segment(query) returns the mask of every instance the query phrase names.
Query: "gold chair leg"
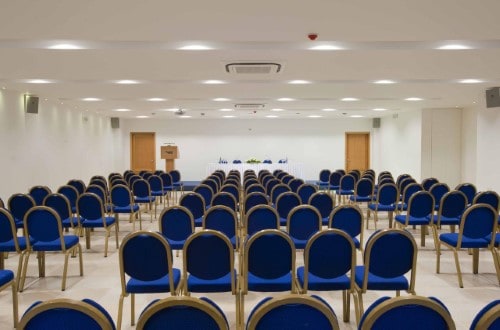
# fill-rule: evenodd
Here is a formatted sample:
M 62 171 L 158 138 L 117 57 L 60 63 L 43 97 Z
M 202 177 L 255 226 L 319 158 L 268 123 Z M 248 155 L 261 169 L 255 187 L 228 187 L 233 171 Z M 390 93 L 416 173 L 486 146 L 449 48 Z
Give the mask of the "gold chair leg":
M 84 275 L 83 266 L 82 249 L 81 245 L 79 243 L 77 246 L 79 257 L 80 276 L 82 276 Z
M 66 250 L 64 257 L 63 275 L 61 290 L 64 291 L 65 291 L 66 283 L 67 270 L 68 266 L 68 261 L 69 255 L 71 252 L 71 250 L 67 251 Z
M 132 293 L 131 296 L 131 325 L 134 326 L 135 324 L 135 294 Z
M 118 250 L 119 246 L 118 233 L 119 232 L 118 223 L 115 223 L 115 239 L 116 247 Z
M 25 280 L 26 278 L 27 266 L 29 258 L 29 257 L 31 253 L 32 252 L 28 251 L 24 260 L 24 263 L 22 269 L 23 269 L 21 278 L 21 282 L 19 285 L 19 292 L 22 292 L 24 289 Z
M 20 283 L 21 279 L 22 270 L 23 262 L 26 251 L 22 251 L 19 256 L 18 269 L 16 275 L 17 290 L 19 290 Z
M 458 253 L 456 249 L 453 249 L 453 250 L 455 261 L 457 272 L 459 283 L 460 288 L 463 288 L 462 274 L 461 273 L 459 261 L 458 257 Z
M 123 301 L 125 296 L 122 294 L 121 293 L 119 300 L 118 316 L 117 319 L 117 330 L 121 330 L 122 321 L 123 311 Z
M 13 318 L 14 328 L 17 328 L 18 322 L 18 293 L 17 295 L 18 288 L 18 284 L 15 279 L 12 282 L 12 290 L 13 310 Z
M 108 245 L 108 243 L 110 232 L 108 228 L 105 228 L 105 242 L 104 257 L 107 257 Z
M 472 249 L 473 265 L 473 274 L 478 274 L 479 260 L 479 250 L 478 248 L 474 248 Z
M 425 247 L 425 239 L 427 227 L 427 225 L 422 225 L 421 228 L 421 246 L 424 247 Z
M 436 273 L 439 274 L 440 272 L 440 262 L 441 250 L 441 246 L 440 241 L 438 241 L 436 247 Z
M 500 256 L 497 250 L 493 247 L 492 246 L 491 251 L 493 258 L 496 271 L 497 277 L 500 286 Z

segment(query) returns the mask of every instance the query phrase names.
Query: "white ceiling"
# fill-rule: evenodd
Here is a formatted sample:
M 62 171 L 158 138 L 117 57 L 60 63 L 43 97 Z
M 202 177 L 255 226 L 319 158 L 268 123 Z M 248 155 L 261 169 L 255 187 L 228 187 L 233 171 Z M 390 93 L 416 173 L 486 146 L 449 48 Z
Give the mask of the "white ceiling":
M 242 118 L 260 118 L 271 114 L 283 118 L 305 118 L 309 115 L 320 115 L 327 119 L 353 115 L 379 117 L 418 108 L 469 107 L 484 100 L 484 90 L 500 84 L 500 0 L 472 0 L 380 0 L 376 1 L 350 0 L 256 0 L 182 1 L 148 0 L 90 0 L 82 1 L 60 0 L 0 0 L 0 88 L 38 95 L 44 101 L 61 102 L 69 109 L 87 110 L 114 117 L 154 116 L 158 118 L 179 118 L 174 113 L 165 109 L 180 108 L 193 117 L 220 118 L 226 114 Z M 225 71 L 225 64 L 240 61 L 281 63 L 283 70 L 276 74 L 230 74 Z M 233 109 L 236 103 L 261 103 L 266 106 L 261 111 L 239 110 L 221 113 L 220 108 Z M 58 44 L 73 44 L 83 49 L 61 50 L 47 49 Z M 211 50 L 182 50 L 178 48 L 194 44 L 206 46 Z M 441 50 L 437 48 L 450 44 L 461 45 L 469 49 L 455 50 Z M 318 45 L 333 45 L 337 50 L 309 50 Z M 115 83 L 123 79 L 138 80 L 139 84 L 125 85 Z M 205 80 L 222 80 L 226 84 L 206 85 Z M 459 83 L 464 79 L 479 79 L 480 83 L 469 84 Z M 32 79 L 50 80 L 45 84 L 28 83 Z M 308 33 L 318 33 L 317 41 L 309 41 Z M 293 80 L 309 80 L 309 84 L 289 84 Z M 393 80 L 395 84 L 374 84 L 379 80 Z M 360 99 L 352 102 L 341 101 L 345 96 Z M 410 97 L 420 97 L 422 101 L 406 101 Z M 287 102 L 277 100 L 284 97 L 295 99 Z M 83 98 L 99 98 L 99 101 L 84 101 Z M 161 98 L 166 100 L 153 102 L 148 98 Z M 116 112 L 115 109 L 130 109 L 130 112 Z M 374 112 L 374 108 L 388 109 L 383 112 Z M 226 97 L 229 101 L 213 101 Z M 321 109 L 337 109 L 327 113 Z M 277 108 L 285 111 L 270 111 Z

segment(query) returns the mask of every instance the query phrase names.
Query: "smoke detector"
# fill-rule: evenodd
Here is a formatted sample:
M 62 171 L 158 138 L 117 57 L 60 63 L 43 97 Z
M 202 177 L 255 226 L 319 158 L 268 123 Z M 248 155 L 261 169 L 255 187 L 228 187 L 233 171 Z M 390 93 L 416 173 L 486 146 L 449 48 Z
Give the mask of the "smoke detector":
M 272 74 L 281 72 L 282 68 L 282 65 L 278 63 L 266 62 L 235 62 L 233 63 L 226 64 L 225 68 L 227 73 L 238 74 Z

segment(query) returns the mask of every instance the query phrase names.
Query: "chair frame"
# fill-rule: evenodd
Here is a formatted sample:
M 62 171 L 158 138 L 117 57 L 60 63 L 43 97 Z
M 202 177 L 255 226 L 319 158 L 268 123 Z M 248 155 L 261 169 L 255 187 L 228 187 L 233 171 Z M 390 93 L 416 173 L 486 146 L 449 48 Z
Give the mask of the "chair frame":
M 18 282 L 16 281 L 16 277 L 13 277 L 13 279 L 7 282 L 3 285 L 0 288 L 0 292 L 10 286 L 12 291 L 12 298 L 13 318 L 13 322 L 14 328 L 18 328 L 18 292 L 17 294 L 18 288 Z M 6 270 L 0 270 L 0 272 L 6 272 Z M 17 274 L 17 277 L 19 277 L 19 274 Z M 22 327 L 18 329 L 23 329 Z

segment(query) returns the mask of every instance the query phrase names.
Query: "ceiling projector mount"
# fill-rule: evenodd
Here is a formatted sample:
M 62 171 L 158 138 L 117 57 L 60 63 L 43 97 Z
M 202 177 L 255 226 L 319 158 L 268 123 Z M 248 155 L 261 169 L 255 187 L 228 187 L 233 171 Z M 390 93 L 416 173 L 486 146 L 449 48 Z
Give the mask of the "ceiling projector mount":
M 178 110 L 177 110 L 173 113 L 176 115 L 183 115 L 185 114 L 185 110 L 179 107 Z

